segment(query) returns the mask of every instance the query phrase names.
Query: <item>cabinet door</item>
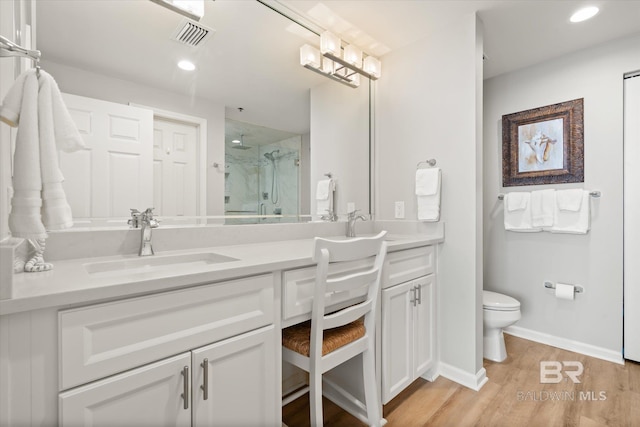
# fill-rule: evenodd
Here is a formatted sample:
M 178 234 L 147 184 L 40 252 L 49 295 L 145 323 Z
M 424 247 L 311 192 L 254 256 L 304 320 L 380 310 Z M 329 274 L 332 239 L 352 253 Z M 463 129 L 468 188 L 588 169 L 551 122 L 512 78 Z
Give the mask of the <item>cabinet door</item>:
M 192 361 L 194 370 L 193 379 L 193 426 L 272 426 L 277 424 L 281 403 L 276 381 L 275 335 L 273 326 L 268 326 L 193 351 Z M 207 389 L 207 395 L 205 400 L 204 384 Z
M 186 390 L 189 391 L 190 353 L 185 353 L 155 363 L 104 379 L 60 394 L 59 399 L 59 409 L 60 425 L 70 427 L 82 427 L 153 426 L 191 426 L 191 408 L 189 402 L 185 410 L 184 393 L 186 380 Z M 186 396 L 188 402 L 190 396 Z
M 428 370 L 432 365 L 434 358 L 435 319 L 434 300 L 434 284 L 435 280 L 433 275 L 429 275 L 415 280 L 412 283 L 417 290 L 418 302 L 414 309 L 415 314 L 414 333 L 414 373 L 413 377 L 416 378 Z
M 383 290 L 382 295 L 382 394 L 383 405 L 387 403 L 414 380 L 413 355 L 413 327 L 414 305 L 412 301 L 414 297 L 414 282 L 408 282 Z

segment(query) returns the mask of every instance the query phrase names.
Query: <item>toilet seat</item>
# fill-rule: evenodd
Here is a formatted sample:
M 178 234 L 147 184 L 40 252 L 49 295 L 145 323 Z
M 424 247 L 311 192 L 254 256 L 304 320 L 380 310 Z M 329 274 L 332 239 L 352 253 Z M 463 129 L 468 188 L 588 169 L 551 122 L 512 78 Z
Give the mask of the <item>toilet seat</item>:
M 515 311 L 520 309 L 520 302 L 514 298 L 510 297 L 506 295 L 494 292 L 488 291 L 483 291 L 483 310 L 502 311 Z

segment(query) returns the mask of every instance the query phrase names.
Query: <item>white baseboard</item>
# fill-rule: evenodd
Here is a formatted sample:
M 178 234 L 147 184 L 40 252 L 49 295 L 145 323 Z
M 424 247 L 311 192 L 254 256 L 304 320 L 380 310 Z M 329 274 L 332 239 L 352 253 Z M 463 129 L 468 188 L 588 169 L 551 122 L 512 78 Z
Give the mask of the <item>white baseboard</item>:
M 624 364 L 624 360 L 621 351 L 617 352 L 612 350 L 599 347 L 577 341 L 567 339 L 516 326 L 511 326 L 504 329 L 505 332 L 514 336 L 537 342 L 555 347 L 593 357 L 619 364 Z
M 473 390 L 478 392 L 488 380 L 485 369 L 481 368 L 475 375 L 462 370 L 456 367 L 441 362 L 439 365 L 439 375 Z

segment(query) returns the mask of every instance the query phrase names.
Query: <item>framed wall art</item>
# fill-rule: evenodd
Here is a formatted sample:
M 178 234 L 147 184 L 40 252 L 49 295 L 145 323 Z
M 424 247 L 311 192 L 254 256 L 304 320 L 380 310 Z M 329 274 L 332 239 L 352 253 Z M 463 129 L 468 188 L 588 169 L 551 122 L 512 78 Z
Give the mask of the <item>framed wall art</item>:
M 584 182 L 584 145 L 583 98 L 502 116 L 502 166 L 504 187 L 526 185 Z

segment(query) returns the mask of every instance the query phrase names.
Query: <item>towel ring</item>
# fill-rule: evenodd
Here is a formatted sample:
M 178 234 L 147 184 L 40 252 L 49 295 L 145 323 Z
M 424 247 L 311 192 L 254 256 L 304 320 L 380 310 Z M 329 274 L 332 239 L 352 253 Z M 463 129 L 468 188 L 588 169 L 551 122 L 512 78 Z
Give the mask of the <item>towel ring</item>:
M 418 162 L 416 168 L 420 168 L 420 165 L 425 164 L 431 167 L 435 166 L 436 164 L 436 159 L 429 159 L 427 160 Z

